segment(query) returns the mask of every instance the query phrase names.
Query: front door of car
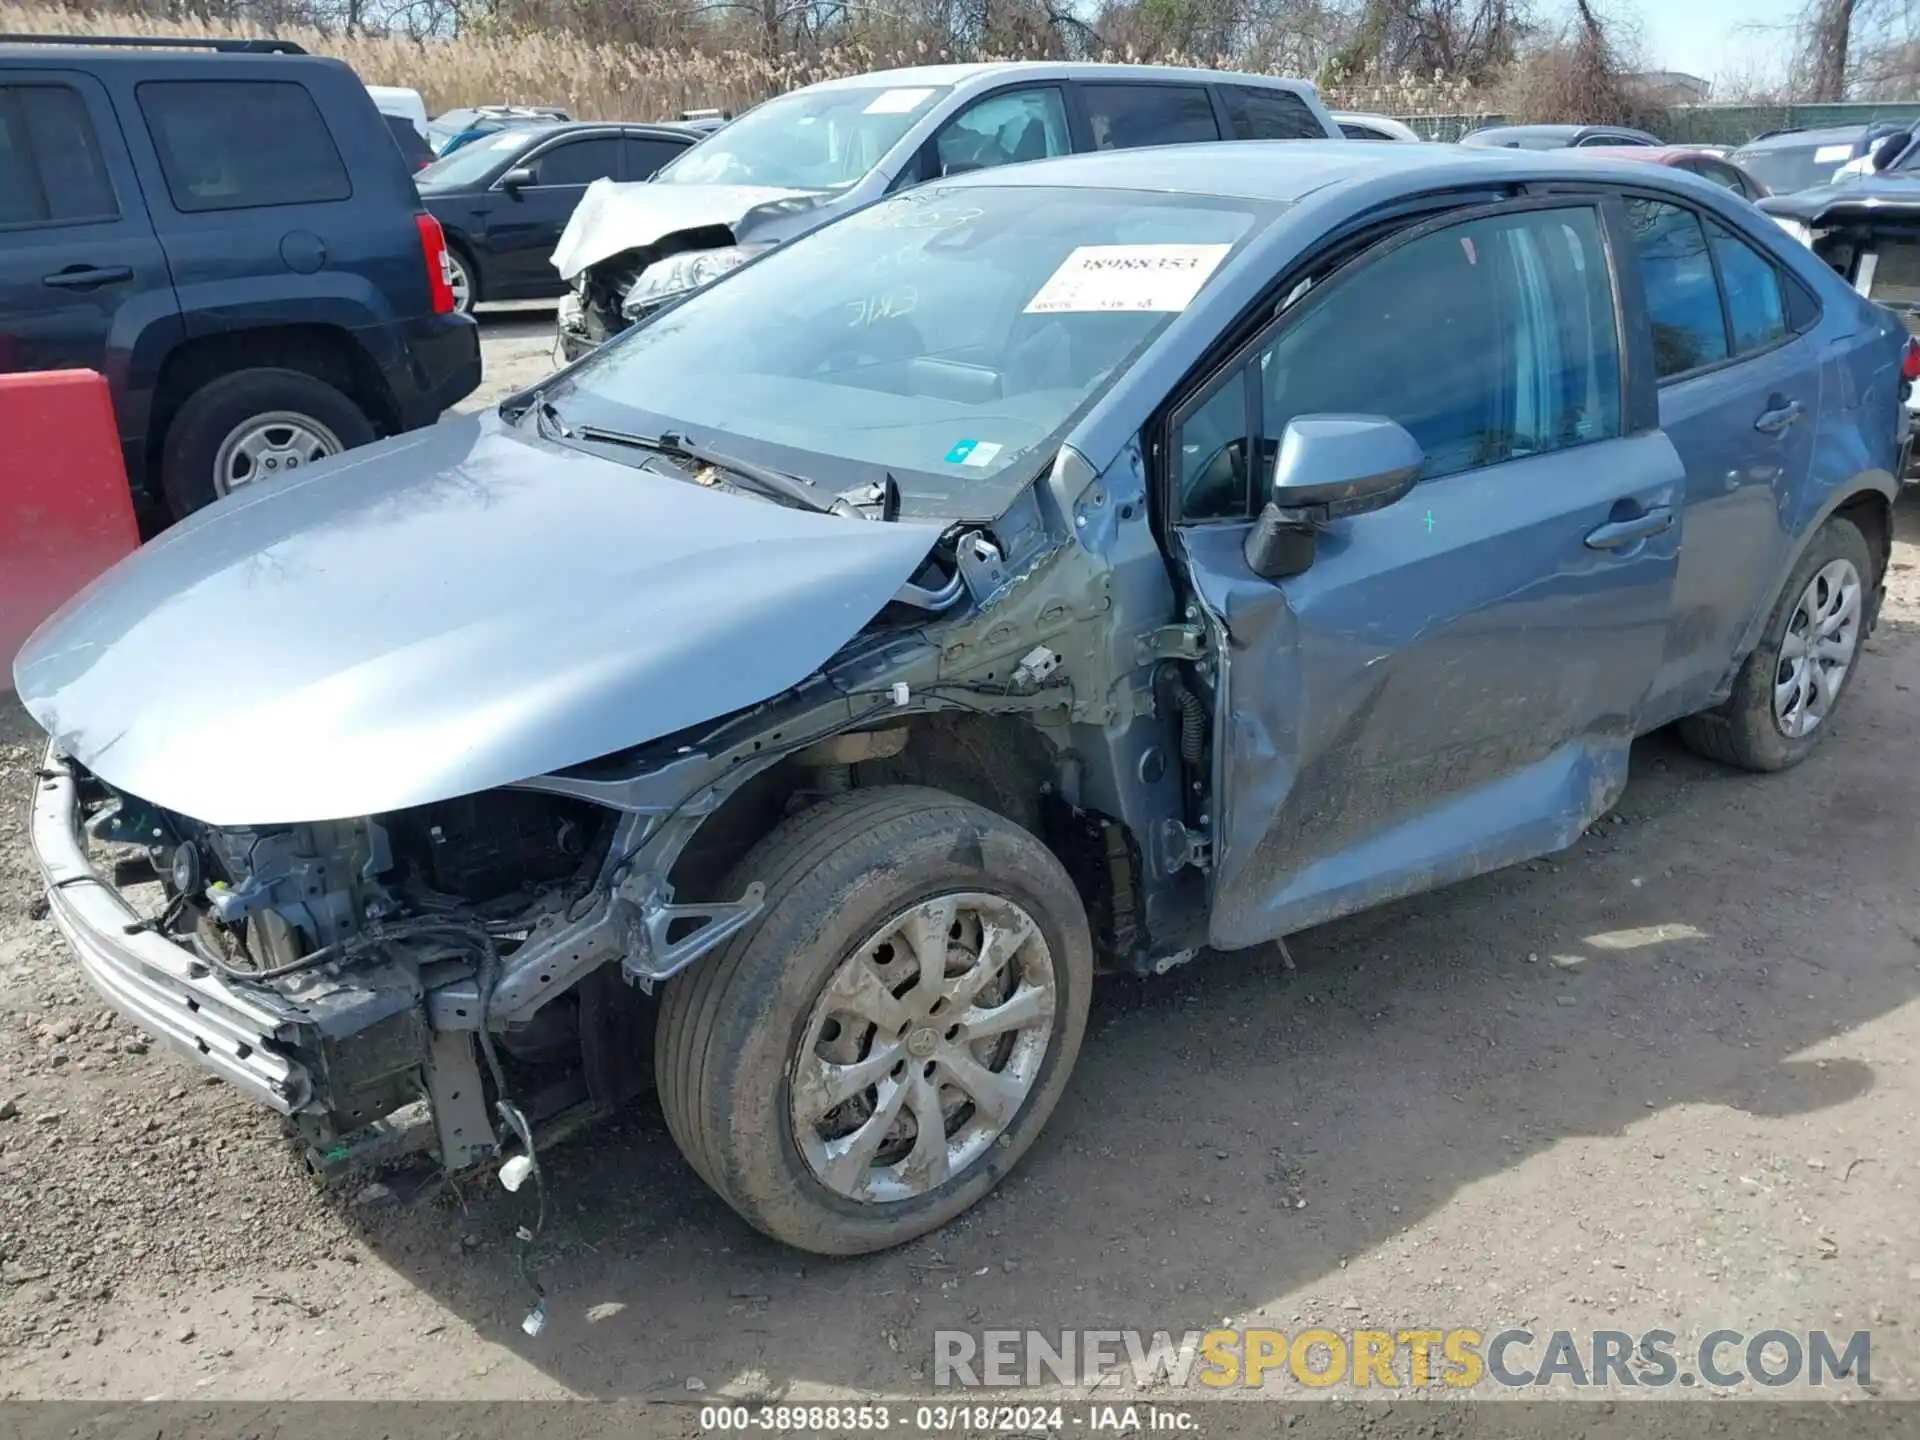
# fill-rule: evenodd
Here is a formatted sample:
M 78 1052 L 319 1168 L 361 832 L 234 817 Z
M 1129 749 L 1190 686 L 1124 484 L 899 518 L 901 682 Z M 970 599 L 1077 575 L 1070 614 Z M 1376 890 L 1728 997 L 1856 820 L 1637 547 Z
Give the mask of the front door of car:
M 590 182 L 619 174 L 619 140 L 613 135 L 562 140 L 548 145 L 521 162 L 519 167 L 532 170 L 532 183 L 508 189 L 496 181 L 496 188 L 505 191 L 493 207 L 488 232 L 495 259 L 490 269 L 490 290 L 497 284 L 511 287 L 515 294 L 557 291 L 562 287 L 550 259 L 564 229 Z
M 1665 641 L 1678 544 L 1681 470 L 1670 444 L 1649 425 L 1650 395 L 1623 384 L 1609 250 L 1618 251 L 1618 210 L 1588 198 L 1477 209 L 1405 230 L 1295 298 L 1271 327 L 1173 412 L 1164 449 L 1178 551 L 1224 662 L 1214 672 L 1212 944 L 1232 949 L 1567 844 L 1612 802 L 1626 779 L 1627 753 Z M 1310 567 L 1281 581 L 1255 574 L 1243 551 L 1280 439 L 1293 418 L 1325 413 L 1379 414 L 1403 424 L 1426 454 L 1420 484 L 1396 504 L 1322 525 Z

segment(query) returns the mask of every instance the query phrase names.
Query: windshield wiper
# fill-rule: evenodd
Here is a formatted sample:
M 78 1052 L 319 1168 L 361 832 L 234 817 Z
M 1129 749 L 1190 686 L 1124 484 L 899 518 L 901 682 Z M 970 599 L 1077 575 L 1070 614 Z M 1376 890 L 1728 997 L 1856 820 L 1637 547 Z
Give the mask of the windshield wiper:
M 675 460 L 708 466 L 738 480 L 743 480 L 763 494 L 782 499 L 813 512 L 865 519 L 859 510 L 843 500 L 823 498 L 805 482 L 783 472 L 727 455 L 668 431 L 657 438 L 589 424 L 568 424 L 549 404 L 543 407 L 542 415 L 564 435 L 592 442 L 649 450 Z

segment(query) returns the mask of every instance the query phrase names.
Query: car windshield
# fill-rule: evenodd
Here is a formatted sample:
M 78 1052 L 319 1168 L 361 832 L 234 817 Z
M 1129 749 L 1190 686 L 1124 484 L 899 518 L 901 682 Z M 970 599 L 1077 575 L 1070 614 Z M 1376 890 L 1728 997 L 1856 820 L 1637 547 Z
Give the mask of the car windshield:
M 829 190 L 851 185 L 864 177 L 948 88 L 935 86 L 893 87 L 835 87 L 797 92 L 764 103 L 703 140 L 655 176 L 654 183 L 687 184 L 725 183 L 805 190 Z
M 528 142 L 525 134 L 509 129 L 473 141 L 419 171 L 414 178 L 421 189 L 444 190 L 477 183 L 503 161 L 506 152 L 522 148 Z
M 552 393 L 561 418 L 653 436 L 671 432 L 812 479 L 829 494 L 892 474 L 901 486 L 905 514 L 991 519 L 1052 455 L 1059 437 L 1198 293 L 1229 255 L 1282 207 L 1263 202 L 1153 193 L 1024 187 L 963 187 L 908 191 L 775 250 L 607 345 Z
M 1855 157 L 1858 142 L 1847 140 L 1786 145 L 1754 147 L 1736 151 L 1731 158 L 1774 194 L 1786 194 L 1830 183 L 1836 170 Z

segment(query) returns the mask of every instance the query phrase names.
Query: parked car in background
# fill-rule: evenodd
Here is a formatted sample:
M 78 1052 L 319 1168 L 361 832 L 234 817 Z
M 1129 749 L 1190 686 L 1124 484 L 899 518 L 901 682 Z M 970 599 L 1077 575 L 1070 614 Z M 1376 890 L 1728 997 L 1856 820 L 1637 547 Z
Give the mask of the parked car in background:
M 182 516 L 237 488 L 273 479 L 370 440 L 430 424 L 480 382 L 479 338 L 470 318 L 455 314 L 441 227 L 423 208 L 385 121 L 351 69 L 282 42 L 82 39 L 0 48 L 0 356 L 8 369 L 91 368 L 109 377 L 134 498 L 152 520 Z
M 1811 188 L 1765 200 L 1760 205 L 1790 236 L 1805 245 L 1861 295 L 1892 312 L 1912 335 L 1920 337 L 1920 175 L 1881 174 L 1851 178 L 1838 185 Z M 1910 428 L 1920 432 L 1920 341 L 1909 347 L 1905 401 Z M 1910 455 L 1906 479 L 1914 479 Z
M 444 156 L 483 136 L 520 125 L 570 121 L 574 117 L 559 107 L 507 105 L 454 108 L 429 122 L 428 136 L 437 156 Z
M 124 562 L 28 643 L 14 671 L 24 707 L 52 733 L 31 820 L 51 913 L 107 1004 L 290 1121 L 322 1169 L 424 1143 L 450 1173 L 538 1149 L 550 1127 L 630 1106 L 652 1068 L 668 1129 L 696 1172 L 752 1225 L 792 1247 L 843 1256 L 907 1242 L 967 1211 L 1031 1149 L 1071 1076 L 1098 971 L 1148 976 L 1569 846 L 1622 795 L 1633 738 L 1670 722 L 1705 755 L 1756 772 L 1802 763 L 1832 730 L 1878 615 L 1891 548 L 1903 330 L 1740 199 L 1671 169 L 1529 154 L 1339 142 L 1172 147 L 999 166 L 900 192 L 778 248 L 500 407 L 385 446 L 319 484 L 253 497 Z M 139 816 L 141 873 L 114 863 L 112 816 Z M 180 661 L 214 645 L 221 684 L 180 684 Z
M 1331 115 L 1346 139 L 1368 141 L 1420 142 L 1424 138 L 1401 120 L 1382 115 L 1335 111 Z
M 549 298 L 566 292 L 550 261 L 554 248 L 587 187 L 597 180 L 644 181 L 695 143 L 701 134 L 688 126 L 542 122 L 514 126 L 483 137 L 434 162 L 415 177 L 421 198 L 444 229 L 452 262 L 451 279 L 457 307 L 465 312 L 481 301 Z
M 556 271 L 573 293 L 561 301 L 560 336 L 564 354 L 574 358 L 626 327 L 632 319 L 739 266 L 753 255 L 902 188 L 964 172 L 1071 153 L 1234 139 L 1340 138 L 1339 130 L 1309 82 L 1184 68 L 1051 62 L 996 62 L 919 67 L 825 81 L 768 101 L 731 122 L 660 173 L 651 186 L 600 185 L 580 205 L 552 257 Z
M 1664 144 L 1659 138 L 1647 132 L 1625 127 L 1560 124 L 1490 126 L 1468 133 L 1457 143 L 1475 147 L 1513 148 L 1542 151 L 1584 147 L 1659 146 Z
M 1857 159 L 1868 155 L 1881 140 L 1907 128 L 1900 122 L 1879 122 L 1863 125 L 1768 132 L 1734 150 L 1730 158 L 1777 196 L 1832 183 L 1837 171 Z
M 1671 146 L 1647 146 L 1613 147 L 1580 147 L 1579 154 L 1663 165 L 1697 174 L 1750 201 L 1757 201 L 1768 193 L 1764 185 L 1747 173 L 1735 162 L 1697 147 Z

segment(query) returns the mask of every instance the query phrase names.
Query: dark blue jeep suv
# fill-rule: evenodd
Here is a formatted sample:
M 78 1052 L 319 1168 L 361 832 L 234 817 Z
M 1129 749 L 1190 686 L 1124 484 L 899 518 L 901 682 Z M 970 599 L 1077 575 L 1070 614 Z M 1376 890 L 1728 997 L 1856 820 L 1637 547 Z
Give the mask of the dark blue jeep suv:
M 427 425 L 477 386 L 482 372 L 477 329 L 456 310 L 441 227 L 422 208 L 407 167 L 365 86 L 347 66 L 279 41 L 163 41 L 0 36 L 0 372 L 89 367 L 109 378 L 134 499 L 151 522 L 180 517 L 229 492 L 377 438 Z

